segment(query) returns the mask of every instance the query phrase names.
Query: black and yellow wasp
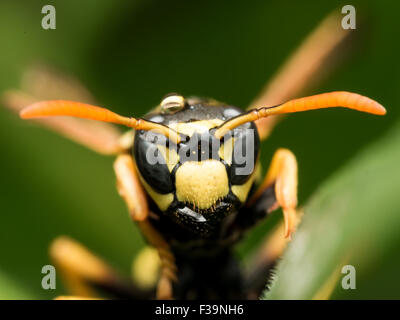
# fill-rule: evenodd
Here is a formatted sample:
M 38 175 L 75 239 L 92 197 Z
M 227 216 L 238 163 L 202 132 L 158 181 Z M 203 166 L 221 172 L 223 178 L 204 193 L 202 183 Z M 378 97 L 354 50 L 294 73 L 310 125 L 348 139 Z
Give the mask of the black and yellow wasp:
M 324 65 L 329 55 L 348 34 L 343 30 L 336 30 L 337 17 L 328 17 L 293 56 L 274 80 L 246 112 L 236 107 L 208 99 L 171 94 L 165 97 L 157 108 L 142 118 L 124 117 L 88 103 L 59 100 L 38 101 L 34 96 L 11 90 L 6 95 L 7 105 L 20 112 L 22 118 L 39 118 L 53 116 L 70 116 L 124 125 L 134 129 L 120 136 L 111 125 L 103 123 L 89 124 L 86 120 L 70 118 L 45 118 L 38 121 L 102 154 L 118 154 L 114 164 L 119 193 L 125 201 L 131 216 L 148 242 L 157 251 L 146 251 L 138 257 L 149 271 L 153 270 L 158 277 L 150 279 L 150 285 L 142 286 L 148 277 L 139 271 L 135 282 L 126 282 L 107 265 L 73 240 L 63 237 L 55 240 L 51 247 L 51 255 L 74 296 L 88 297 L 99 291 L 107 297 L 143 299 L 148 298 L 168 299 L 227 298 L 231 299 L 256 298 L 264 287 L 268 272 L 281 252 L 299 220 L 297 209 L 297 164 L 295 156 L 287 149 L 277 149 L 264 179 L 262 179 L 259 161 L 259 142 L 267 137 L 278 116 L 287 113 L 339 106 L 380 115 L 385 114 L 385 109 L 375 101 L 357 94 L 337 91 L 303 98 L 288 100 L 305 88 L 307 80 L 311 80 L 317 69 Z M 248 229 L 278 207 L 283 208 L 284 224 L 278 233 L 273 234 L 261 251 L 250 272 L 244 273 L 232 253 L 232 248 Z M 77 88 L 41 70 L 53 85 L 59 83 L 58 96 L 78 101 Z

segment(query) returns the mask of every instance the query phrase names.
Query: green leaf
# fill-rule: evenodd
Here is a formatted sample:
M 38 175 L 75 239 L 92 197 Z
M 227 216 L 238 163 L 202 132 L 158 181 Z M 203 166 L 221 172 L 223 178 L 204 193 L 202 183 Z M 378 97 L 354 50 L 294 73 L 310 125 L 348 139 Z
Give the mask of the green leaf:
M 0 300 L 6 299 L 9 300 L 20 299 L 18 300 L 32 299 L 35 297 L 30 293 L 28 289 L 23 286 L 22 284 L 15 280 L 10 278 L 9 276 L 5 276 L 3 272 L 0 269 Z
M 303 221 L 278 266 L 269 292 L 265 291 L 262 298 L 267 299 L 311 299 L 326 282 L 335 270 L 340 270 L 344 264 L 352 264 L 356 269 L 356 279 L 378 271 L 374 264 L 382 254 L 390 249 L 399 240 L 400 220 L 400 172 L 399 168 L 400 160 L 400 125 L 398 125 L 381 139 L 362 152 L 342 169 L 324 183 L 305 207 L 305 213 Z M 350 290 L 346 291 L 341 288 L 339 280 L 337 287 L 341 294 L 350 294 Z

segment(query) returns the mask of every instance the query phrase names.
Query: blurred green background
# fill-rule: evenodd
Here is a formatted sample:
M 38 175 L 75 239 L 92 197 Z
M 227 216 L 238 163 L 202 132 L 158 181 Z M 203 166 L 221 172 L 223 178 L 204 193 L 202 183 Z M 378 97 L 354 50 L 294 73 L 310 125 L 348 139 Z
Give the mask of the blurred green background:
M 180 0 L 168 1 L 144 0 L 140 1 L 104 0 L 68 1 L 4 1 L 0 2 L 0 91 L 18 87 L 22 72 L 33 63 L 44 62 L 79 78 L 94 95 L 99 103 L 121 114 L 139 116 L 150 110 L 167 93 L 172 91 L 188 95 L 208 96 L 243 108 L 247 105 L 290 54 L 319 22 L 333 10 L 338 10 L 349 2 L 327 1 L 187 1 Z M 60 235 L 70 235 L 104 257 L 122 272 L 129 274 L 132 259 L 144 243 L 136 227 L 130 221 L 124 204 L 116 192 L 111 157 L 102 157 L 53 133 L 23 121 L 0 107 L 1 179 L 0 188 L 0 298 L 51 298 L 64 292 L 60 282 L 55 292 L 41 289 L 41 267 L 49 263 L 47 248 L 52 239 Z M 398 56 L 400 51 L 398 14 L 400 3 L 393 0 L 375 1 L 351 1 L 356 8 L 360 23 L 355 31 L 359 37 L 353 51 L 335 70 L 329 78 L 309 93 L 339 90 L 353 91 L 372 97 L 388 108 L 388 115 L 383 118 L 339 109 L 318 111 L 293 115 L 281 123 L 263 147 L 262 163 L 268 163 L 274 151 L 280 147 L 290 148 L 296 155 L 299 163 L 299 200 L 303 205 L 322 182 L 331 177 L 360 151 L 384 135 L 391 127 L 399 125 L 400 79 Z M 357 291 L 336 290 L 334 298 L 399 298 L 400 237 L 393 236 L 372 267 L 357 278 Z M 267 221 L 256 228 L 239 247 L 239 253 L 244 257 L 272 225 Z M 41 29 L 41 7 L 47 4 L 55 5 L 57 15 L 57 30 Z M 377 206 L 376 214 L 385 209 Z M 395 166 L 387 170 L 400 170 Z

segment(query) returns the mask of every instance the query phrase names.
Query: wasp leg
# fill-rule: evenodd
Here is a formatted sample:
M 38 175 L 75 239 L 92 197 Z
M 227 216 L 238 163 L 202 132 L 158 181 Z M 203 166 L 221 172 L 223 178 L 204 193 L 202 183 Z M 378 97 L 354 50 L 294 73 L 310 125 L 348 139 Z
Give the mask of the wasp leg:
M 350 35 L 351 31 L 341 28 L 341 18 L 337 13 L 332 13 L 322 21 L 322 23 L 312 32 L 281 68 L 271 81 L 265 86 L 260 94 L 250 105 L 249 109 L 266 106 L 273 106 L 296 97 L 316 82 L 316 80 L 321 80 L 321 74 L 326 75 L 328 69 L 333 69 L 333 62 L 331 58 L 346 38 Z M 260 136 L 262 140 L 268 137 L 276 123 L 280 120 L 282 116 L 275 116 L 258 120 L 256 123 Z
M 161 266 L 160 278 L 157 287 L 156 298 L 160 300 L 168 300 L 173 298 L 173 288 L 172 283 L 177 281 L 177 269 L 174 255 L 171 250 L 169 245 L 162 236 L 151 224 L 148 219 L 143 221 L 138 222 L 139 227 L 147 240 L 158 252 L 160 258 Z
M 161 267 L 161 263 L 158 252 L 154 247 L 150 246 L 144 246 L 140 251 L 135 257 L 132 264 L 132 278 L 136 286 L 143 289 L 150 289 L 155 288 L 158 282 L 160 274 Z
M 270 273 L 278 258 L 283 252 L 290 238 L 290 236 L 301 219 L 302 211 L 296 210 L 297 202 L 297 164 L 295 156 L 288 149 L 278 149 L 274 155 L 269 169 L 264 180 L 258 189 L 248 202 L 247 206 L 253 208 L 258 206 L 258 202 L 264 203 L 266 198 L 271 199 L 271 190 L 273 187 L 275 204 L 269 203 L 268 210 L 273 210 L 280 206 L 282 207 L 284 215 L 284 221 L 277 226 L 276 229 L 267 236 L 258 252 L 252 260 L 250 265 L 251 269 L 246 275 L 245 285 L 252 298 L 258 298 L 260 292 L 265 286 L 265 281 Z M 286 235 L 283 238 L 282 234 Z
M 146 219 L 148 215 L 148 209 L 147 200 L 139 179 L 135 166 L 133 159 L 130 155 L 126 154 L 122 154 L 117 157 L 114 163 L 114 169 L 117 179 L 117 188 L 119 193 L 126 203 L 131 217 L 135 221 L 142 221 Z
M 114 298 L 121 298 L 142 299 L 151 297 L 151 292 L 146 292 L 133 287 L 130 281 L 123 279 L 109 266 L 98 257 L 93 254 L 87 249 L 75 241 L 67 237 L 59 237 L 50 245 L 50 255 L 55 266 L 62 276 L 66 286 L 74 297 L 89 298 L 96 297 L 101 293 Z
M 296 218 L 297 194 L 297 162 L 293 153 L 286 149 L 278 149 L 274 155 L 271 164 L 263 182 L 259 188 L 248 202 L 247 206 L 252 206 L 268 188 L 274 185 L 274 188 L 276 200 L 276 204 L 282 207 L 285 225 L 284 228 L 284 236 L 290 238 L 291 234 L 294 230 Z
M 156 298 L 160 299 L 172 299 L 173 295 L 172 290 L 172 282 L 176 280 L 176 269 L 175 258 L 170 249 L 169 245 L 162 236 L 150 223 L 148 219 L 148 208 L 146 198 L 135 169 L 135 165 L 131 156 L 124 154 L 118 156 L 114 164 L 114 168 L 117 176 L 117 183 L 119 192 L 125 201 L 127 205 L 133 220 L 137 221 L 138 225 L 147 241 L 156 249 L 159 255 L 161 263 L 161 273 L 157 288 Z

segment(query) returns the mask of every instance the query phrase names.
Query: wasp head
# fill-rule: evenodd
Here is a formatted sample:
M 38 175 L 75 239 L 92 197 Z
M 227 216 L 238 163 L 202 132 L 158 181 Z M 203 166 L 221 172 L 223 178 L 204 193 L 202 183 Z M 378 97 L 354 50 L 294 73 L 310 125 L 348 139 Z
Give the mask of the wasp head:
M 234 215 L 246 200 L 254 180 L 254 175 L 258 152 L 259 139 L 255 125 L 251 122 L 239 126 L 220 139 L 216 138 L 214 134 L 215 130 L 226 121 L 242 113 L 241 109 L 223 105 L 213 101 L 192 98 L 185 100 L 180 97 L 168 96 L 168 109 L 161 104 L 161 112 L 154 113 L 147 116 L 147 120 L 165 125 L 177 132 L 181 138 L 178 144 L 173 143 L 170 139 L 158 132 L 148 131 L 136 131 L 133 153 L 140 176 L 145 189 L 157 206 L 161 214 L 166 215 L 185 228 L 202 235 L 208 234 L 230 216 Z

